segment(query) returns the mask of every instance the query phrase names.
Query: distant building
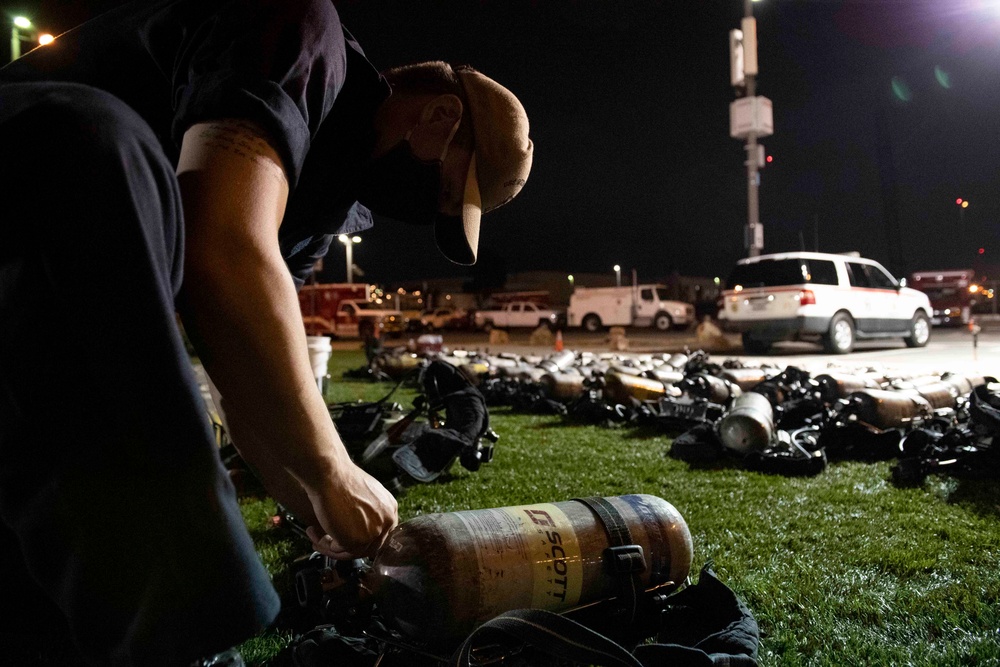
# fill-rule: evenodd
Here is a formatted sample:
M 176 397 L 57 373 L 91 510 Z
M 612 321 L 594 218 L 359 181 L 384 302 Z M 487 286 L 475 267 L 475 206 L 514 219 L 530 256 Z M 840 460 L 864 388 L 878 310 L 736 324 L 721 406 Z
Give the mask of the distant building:
M 564 271 L 539 270 L 510 274 L 501 289 L 483 293 L 468 293 L 464 291 L 469 281 L 463 277 L 428 279 L 417 281 L 408 281 L 389 286 L 392 290 L 403 289 L 410 295 L 418 291 L 426 309 L 448 305 L 470 309 L 481 308 L 489 304 L 515 298 L 544 302 L 555 307 L 566 307 L 575 286 L 588 287 L 607 287 L 616 285 L 616 276 L 611 272 L 570 274 Z M 640 279 L 644 283 L 659 283 L 667 286 L 668 298 L 695 304 L 700 314 L 707 312 L 714 313 L 714 305 L 722 286 L 716 285 L 713 278 L 684 276 L 675 273 L 666 277 Z M 622 275 L 622 285 L 631 284 L 631 276 Z

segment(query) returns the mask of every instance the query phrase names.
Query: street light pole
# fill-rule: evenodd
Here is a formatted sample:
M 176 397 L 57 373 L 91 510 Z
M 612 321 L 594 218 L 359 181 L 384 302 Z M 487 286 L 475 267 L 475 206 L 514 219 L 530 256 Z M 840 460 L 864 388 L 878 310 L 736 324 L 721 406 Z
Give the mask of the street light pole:
M 346 253 L 346 282 L 349 284 L 353 284 L 353 245 L 361 242 L 361 238 L 357 236 L 349 237 L 346 235 L 339 235 L 338 240 L 344 244 Z
M 747 138 L 746 149 L 746 156 L 748 191 L 748 220 L 747 224 L 748 256 L 753 257 L 760 255 L 762 248 L 762 233 L 758 233 L 759 222 L 759 185 L 757 129 L 752 122 Z M 752 100 L 756 94 L 755 87 L 756 67 L 745 73 L 746 96 Z M 752 0 L 744 0 L 744 17 L 753 21 Z
M 621 288 L 621 269 L 620 265 L 616 264 L 613 268 L 615 272 L 616 276 L 616 286 Z
M 741 28 L 730 31 L 731 84 L 737 89 L 738 97 L 730 106 L 730 137 L 745 139 L 747 178 L 747 223 L 745 229 L 745 246 L 750 257 L 759 256 L 763 248 L 763 230 L 759 217 L 759 171 L 764 164 L 763 146 L 758 143 L 759 139 L 773 134 L 773 113 L 770 99 L 756 95 L 756 77 L 758 73 L 756 25 L 752 10 L 752 3 L 757 0 L 743 0 L 744 15 L 741 21 Z
M 20 29 L 30 29 L 32 25 L 31 21 L 25 17 L 21 16 L 16 16 L 12 19 L 11 46 L 11 61 L 17 60 L 20 56 L 20 43 L 22 39 Z
M 350 243 L 345 244 L 346 252 L 346 279 L 348 284 L 353 284 L 353 244 Z

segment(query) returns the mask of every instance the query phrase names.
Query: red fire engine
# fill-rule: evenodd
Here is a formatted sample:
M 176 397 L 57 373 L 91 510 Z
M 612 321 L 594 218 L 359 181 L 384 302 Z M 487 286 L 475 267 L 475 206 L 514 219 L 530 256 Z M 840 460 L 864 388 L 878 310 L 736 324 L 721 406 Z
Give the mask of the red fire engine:
M 401 311 L 382 308 L 372 301 L 373 286 L 365 284 L 345 283 L 307 284 L 300 290 L 298 297 L 307 335 L 325 335 L 341 337 L 365 337 L 369 335 L 397 334 L 403 330 L 403 319 Z
M 928 271 L 915 272 L 911 274 L 908 286 L 925 292 L 929 297 L 933 310 L 932 324 L 937 325 L 947 325 L 956 326 L 967 325 L 971 316 L 972 307 L 976 304 L 982 287 L 975 282 L 975 272 L 971 269 L 958 270 Z

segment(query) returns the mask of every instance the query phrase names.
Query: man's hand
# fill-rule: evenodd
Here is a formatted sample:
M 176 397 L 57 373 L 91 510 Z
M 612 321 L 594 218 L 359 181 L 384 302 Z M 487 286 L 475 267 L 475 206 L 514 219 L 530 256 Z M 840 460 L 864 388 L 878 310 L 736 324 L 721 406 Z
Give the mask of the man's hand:
M 341 560 L 359 557 L 374 557 L 390 532 L 397 525 L 397 503 L 394 497 L 376 480 L 359 468 L 355 468 L 335 485 L 327 489 L 328 494 L 309 494 L 317 520 L 323 528 L 309 525 L 307 532 L 315 550 L 325 555 Z

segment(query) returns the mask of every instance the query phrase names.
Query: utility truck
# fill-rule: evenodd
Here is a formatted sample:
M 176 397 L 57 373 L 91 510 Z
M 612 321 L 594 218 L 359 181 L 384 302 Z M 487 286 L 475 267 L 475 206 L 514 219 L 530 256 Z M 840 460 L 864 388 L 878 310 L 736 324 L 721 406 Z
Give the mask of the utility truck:
M 373 285 L 349 283 L 332 283 L 328 284 L 306 284 L 300 291 L 298 297 L 307 335 L 325 335 L 335 337 L 367 337 L 373 335 L 399 335 L 404 329 L 404 319 L 401 311 L 383 308 L 371 301 Z
M 611 287 L 576 287 L 571 295 L 567 315 L 567 322 L 569 327 L 581 327 L 588 332 L 595 332 L 610 326 L 652 327 L 660 331 L 688 328 L 695 320 L 695 309 L 692 304 L 669 299 L 666 286 L 661 284 L 639 284 L 631 286 Z

